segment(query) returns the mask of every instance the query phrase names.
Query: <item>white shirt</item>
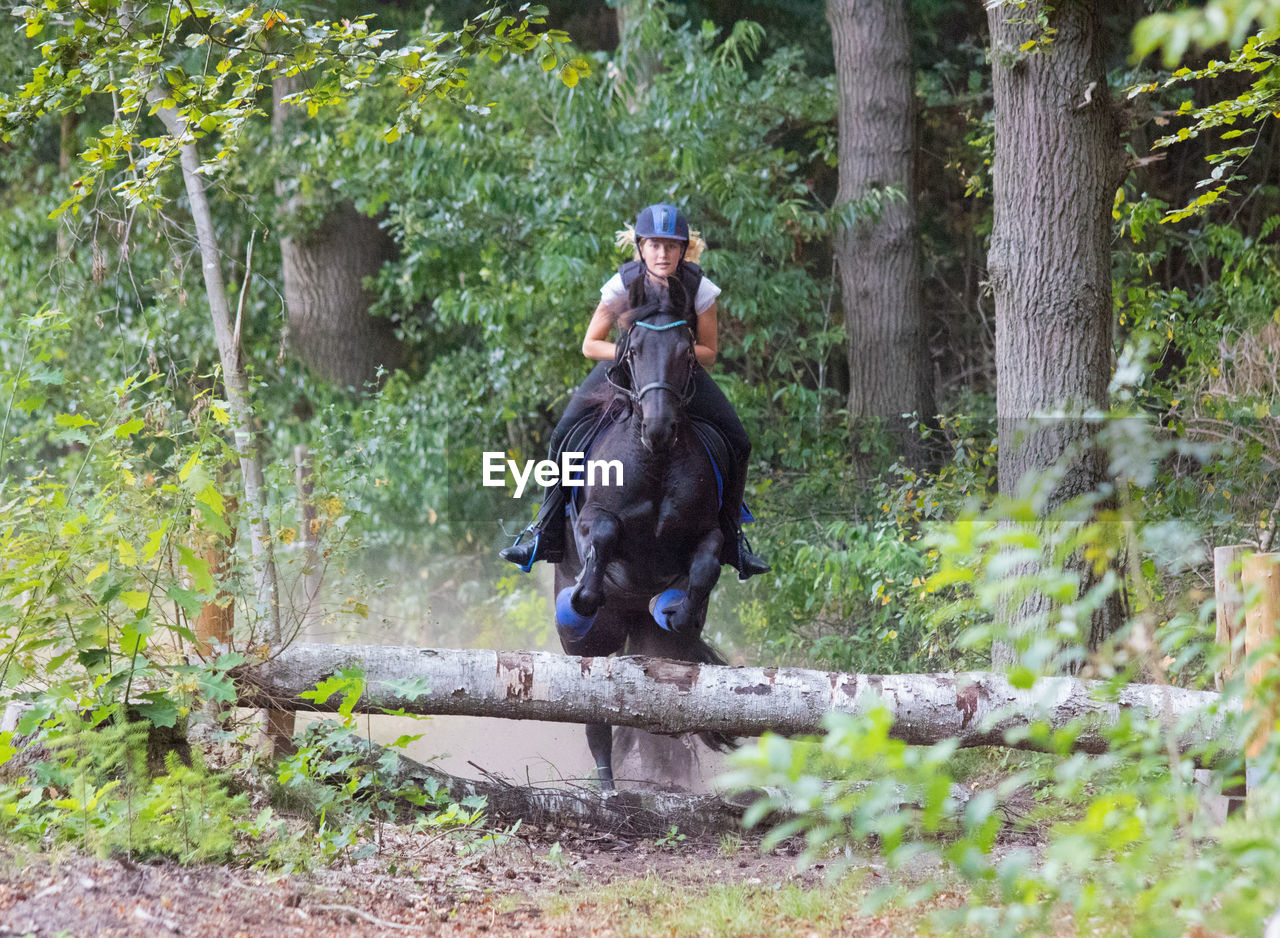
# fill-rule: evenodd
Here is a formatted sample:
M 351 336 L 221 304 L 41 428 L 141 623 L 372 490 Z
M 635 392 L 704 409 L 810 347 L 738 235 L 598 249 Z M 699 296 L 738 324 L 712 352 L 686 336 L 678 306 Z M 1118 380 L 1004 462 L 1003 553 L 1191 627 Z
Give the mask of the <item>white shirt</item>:
M 718 295 L 722 292 L 720 288 L 704 275 L 701 280 L 694 303 L 695 312 L 700 315 L 716 302 Z M 624 286 L 620 274 L 616 273 L 613 277 L 604 284 L 601 289 L 601 300 L 611 305 L 628 301 L 628 292 Z

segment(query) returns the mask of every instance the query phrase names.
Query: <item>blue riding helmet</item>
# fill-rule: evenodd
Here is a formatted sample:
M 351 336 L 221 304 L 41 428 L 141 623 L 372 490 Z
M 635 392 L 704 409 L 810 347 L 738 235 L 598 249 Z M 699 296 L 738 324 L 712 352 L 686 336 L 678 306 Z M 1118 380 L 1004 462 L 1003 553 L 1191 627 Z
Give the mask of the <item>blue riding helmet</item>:
M 635 223 L 635 234 L 637 238 L 659 238 L 689 242 L 689 228 L 687 220 L 674 204 L 666 203 L 658 203 L 644 208 L 638 213 Z

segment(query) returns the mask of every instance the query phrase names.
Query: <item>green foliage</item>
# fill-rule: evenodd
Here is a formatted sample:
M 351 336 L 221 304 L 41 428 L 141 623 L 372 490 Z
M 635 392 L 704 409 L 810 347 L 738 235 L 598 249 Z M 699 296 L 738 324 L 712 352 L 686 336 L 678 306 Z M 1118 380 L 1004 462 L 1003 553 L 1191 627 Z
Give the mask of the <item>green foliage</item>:
M 824 717 L 825 734 L 820 740 L 792 741 L 770 735 L 732 757 L 735 772 L 723 781 L 733 789 L 762 785 L 771 793 L 754 801 L 744 820 L 751 827 L 777 812 L 784 820 L 770 828 L 763 845 L 766 849 L 800 833 L 806 837 L 806 861 L 810 863 L 826 855 L 831 845 L 875 839 L 892 865 L 899 867 L 919 851 L 914 838 L 939 832 L 945 819 L 951 821 L 958 812 L 951 793 L 952 779 L 946 767 L 954 752 L 954 742 L 934 747 L 910 747 L 889 737 L 892 719 L 887 710 L 880 707 L 860 716 L 833 712 Z
M 1116 206 L 1132 249 L 1118 257 L 1116 287 L 1117 315 L 1125 337 L 1113 386 L 1118 397 L 1161 416 L 1169 430 L 1185 443 L 1194 460 L 1178 457 L 1161 466 L 1159 485 L 1151 483 L 1143 502 L 1150 522 L 1180 520 L 1195 524 L 1211 543 L 1268 542 L 1276 523 L 1273 512 L 1276 496 L 1273 455 L 1280 443 L 1274 413 L 1277 376 L 1273 344 L 1276 308 L 1280 306 L 1280 257 L 1269 239 L 1277 219 L 1265 217 L 1255 233 L 1236 225 L 1206 223 L 1189 233 L 1149 224 L 1163 213 L 1164 204 L 1156 200 L 1139 199 Z M 1152 278 L 1151 271 L 1168 265 L 1175 258 L 1197 274 L 1172 287 Z
M 182 864 L 226 861 L 234 854 L 237 828 L 247 811 L 247 796 L 228 794 L 226 779 L 209 771 L 199 753 L 193 751 L 189 766 L 172 750 L 164 755 L 165 773 L 152 779 L 147 770 L 147 749 L 150 724 L 144 721 L 92 723 L 68 717 L 46 726 L 36 741 L 45 744 L 53 754 L 52 760 L 32 766 L 32 776 L 0 786 L 0 830 L 5 836 L 43 846 L 68 842 L 97 855 L 122 853 L 133 858 L 169 857 Z
M 249 124 L 267 117 L 261 102 L 269 100 L 273 80 L 306 74 L 307 80 L 284 99 L 314 116 L 321 110 L 341 103 L 366 84 L 385 83 L 402 93 L 395 116 L 381 132 L 389 142 L 419 123 L 440 97 L 461 96 L 465 83 L 464 59 L 481 56 L 497 61 L 507 55 L 538 55 L 544 70 L 557 70 L 560 79 L 571 88 L 590 67 L 580 59 L 563 60 L 558 50 L 568 37 L 559 31 L 536 31 L 546 11 L 526 6 L 521 16 L 504 16 L 498 8 L 488 9 L 453 32 L 427 32 L 402 43 L 393 31 L 372 28 L 371 18 L 307 21 L 275 8 L 264 10 L 216 2 L 83 5 L 55 0 L 16 8 L 29 39 L 40 37 L 41 62 L 18 94 L 0 97 L 0 135 L 7 140 L 44 114 L 80 111 L 89 96 L 110 94 L 114 112 L 80 156 L 87 165 L 61 210 L 79 206 L 95 189 L 104 172 L 125 164 L 133 171 L 115 186 L 128 204 L 156 207 L 160 201 L 159 181 L 176 160 L 182 144 L 211 135 L 220 146 L 202 170 L 215 178 L 240 145 Z M 180 141 L 167 134 L 152 134 L 145 121 L 162 108 L 174 108 L 189 137 Z
M 781 810 L 787 818 L 769 836 L 805 835 L 810 861 L 845 846 L 880 851 L 892 866 L 926 854 L 968 885 L 968 903 L 961 911 L 939 914 L 941 927 L 967 926 L 992 935 L 1054 934 L 1067 916 L 1079 931 L 1097 934 L 1178 936 L 1195 927 L 1231 933 L 1269 916 L 1279 899 L 1278 856 L 1267 841 L 1280 823 L 1280 786 L 1269 780 L 1250 792 L 1250 808 L 1218 827 L 1198 803 L 1193 771 L 1199 760 L 1212 765 L 1210 793 L 1238 784 L 1244 763 L 1238 753 L 1256 718 L 1219 713 L 1224 731 L 1208 743 L 1189 747 L 1178 739 L 1186 719 L 1145 721 L 1126 711 L 1106 734 L 1111 749 L 1104 755 L 1069 754 L 1082 724 L 1052 733 L 1032 716 L 1022 734 L 1059 755 L 1025 763 L 994 786 L 955 795 L 954 741 L 913 749 L 892 739 L 890 713 L 884 711 L 830 718 L 824 738 L 806 742 L 769 737 L 735 757 L 737 787 L 775 791 L 751 810 L 752 822 Z M 1108 452 L 1118 491 L 1084 494 L 1060 509 L 1045 508 L 1058 479 L 1053 472 L 1020 498 L 1000 498 L 988 509 L 934 525 L 928 536 L 941 558 L 927 588 L 955 597 L 942 614 L 967 624 L 960 642 L 984 650 L 997 640 L 1015 652 L 1008 676 L 1016 687 L 1033 687 L 1036 677 L 1070 668 L 1108 681 L 1095 692 L 1102 703 L 1125 682 L 1202 684 L 1219 660 L 1210 623 L 1194 592 L 1177 596 L 1173 588 L 1198 553 L 1196 533 L 1186 521 L 1172 523 L 1149 509 L 1163 482 L 1158 468 L 1174 454 L 1190 458 L 1193 449 L 1154 433 L 1140 420 L 1126 417 L 1100 426 L 1096 442 Z M 1084 652 L 1089 612 L 1123 584 L 1114 570 L 1123 571 L 1131 603 L 1130 622 L 1094 652 Z M 1009 822 L 1002 807 L 1017 793 L 1039 807 L 1016 812 L 1012 827 L 1030 826 L 1046 844 L 1039 853 L 999 844 Z M 981 614 L 1003 603 L 1031 610 L 1031 617 L 1006 631 Z M 1254 765 L 1264 779 L 1273 776 L 1280 747 L 1274 739 Z M 1222 710 L 1239 704 L 1244 681 L 1239 676 L 1224 689 Z M 1260 709 L 1275 700 L 1273 682 L 1257 692 Z
M 1280 106 L 1280 86 L 1272 73 L 1277 61 L 1275 34 L 1265 32 L 1252 35 L 1238 43 L 1239 48 L 1224 60 L 1213 59 L 1201 68 L 1180 67 L 1168 77 L 1129 88 L 1129 97 L 1179 89 L 1212 87 L 1212 80 L 1240 77 L 1249 81 L 1247 88 L 1238 94 L 1197 106 L 1190 94 L 1184 94 L 1177 106 L 1177 114 L 1188 120 L 1174 132 L 1157 139 L 1154 148 L 1165 148 L 1203 136 L 1211 137 L 1215 149 L 1205 157 L 1211 168 L 1208 175 L 1197 183 L 1198 194 L 1186 205 L 1165 215 L 1161 223 L 1177 222 L 1204 212 L 1228 194 L 1240 194 L 1231 187 L 1246 178 L 1238 169 L 1254 153 L 1263 124 Z
M 669 830 L 655 839 L 654 844 L 657 847 L 667 849 L 675 849 L 685 842 L 688 836 L 680 832 L 678 826 L 672 825 Z
M 1166 68 L 1176 67 L 1191 47 L 1204 50 L 1223 44 L 1235 49 L 1245 44 L 1249 35 L 1256 27 L 1260 33 L 1273 34 L 1280 26 L 1280 4 L 1274 0 L 1209 0 L 1204 6 L 1169 12 L 1155 13 L 1144 18 L 1135 26 L 1132 37 L 1135 57 L 1141 58 L 1159 50 Z
M 98 713 L 127 700 L 158 725 L 172 725 L 197 699 L 232 699 L 225 671 L 237 662 L 229 659 L 208 670 L 185 663 L 194 638 L 189 623 L 202 604 L 234 584 L 216 582 L 205 560 L 190 547 L 192 536 L 229 534 L 230 511 L 214 477 L 229 454 L 216 429 L 227 418 L 218 401 L 205 401 L 203 421 L 193 422 L 177 411 L 154 375 L 131 376 L 119 383 L 66 372 L 67 316 L 45 312 L 2 325 L 5 347 L 12 355 L 3 386 L 6 421 L 0 433 L 0 455 L 7 471 L 0 484 L 6 506 L 0 530 L 0 691 L 42 692 L 49 699 Z M 63 459 L 62 475 L 40 464 L 55 453 Z M 74 411 L 61 411 L 69 385 L 74 391 Z
M 790 485 L 769 487 L 762 511 L 775 522 L 764 543 L 775 568 L 768 590 L 756 589 L 749 604 L 740 611 L 749 639 L 760 643 L 762 660 L 800 661 L 832 669 L 871 673 L 947 670 L 981 666 L 982 659 L 956 642 L 969 619 L 938 620 L 936 609 L 949 592 L 927 585 L 939 566 L 939 553 L 926 535 L 937 522 L 951 519 L 983 502 L 994 476 L 994 448 L 987 436 L 990 423 L 970 417 L 942 418 L 928 439 L 953 454 L 936 472 L 921 472 L 896 464 L 870 485 L 857 485 L 850 475 L 845 457 L 836 451 L 797 453 L 796 475 Z
M 348 709 L 341 722 L 326 721 L 310 724 L 301 736 L 295 753 L 278 765 L 277 778 L 287 801 L 291 795 L 307 805 L 315 831 L 314 843 L 322 859 L 353 861 L 377 852 L 380 826 L 403 815 L 405 806 L 413 806 L 415 831 L 452 834 L 474 830 L 484 817 L 485 798 L 472 796 L 455 802 L 435 778 L 398 781 L 399 751 L 413 739 L 404 736 L 387 747 L 376 751 L 358 734 Z

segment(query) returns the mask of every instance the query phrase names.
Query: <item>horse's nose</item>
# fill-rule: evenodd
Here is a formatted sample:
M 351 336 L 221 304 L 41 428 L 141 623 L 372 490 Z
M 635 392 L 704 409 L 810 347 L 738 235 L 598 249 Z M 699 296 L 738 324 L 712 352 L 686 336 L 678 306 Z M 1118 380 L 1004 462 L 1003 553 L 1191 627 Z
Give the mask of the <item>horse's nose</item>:
M 672 442 L 674 434 L 674 426 L 671 422 L 663 420 L 651 422 L 642 422 L 641 429 L 641 441 L 650 451 L 662 452 L 669 448 Z

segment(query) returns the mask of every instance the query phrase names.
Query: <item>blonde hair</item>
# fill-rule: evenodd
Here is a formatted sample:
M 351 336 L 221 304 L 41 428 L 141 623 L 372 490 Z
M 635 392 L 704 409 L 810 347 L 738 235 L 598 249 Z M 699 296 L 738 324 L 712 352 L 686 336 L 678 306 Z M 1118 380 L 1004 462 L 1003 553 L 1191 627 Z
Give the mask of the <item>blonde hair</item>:
M 638 261 L 641 257 L 633 225 L 628 222 L 625 227 L 615 233 L 615 245 L 620 248 L 631 248 L 633 252 L 633 258 Z M 697 230 L 690 228 L 688 247 L 684 256 L 684 260 L 696 264 L 707 246 L 705 241 Z

